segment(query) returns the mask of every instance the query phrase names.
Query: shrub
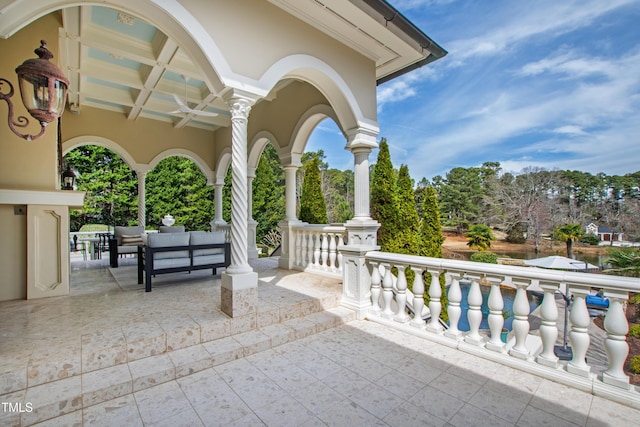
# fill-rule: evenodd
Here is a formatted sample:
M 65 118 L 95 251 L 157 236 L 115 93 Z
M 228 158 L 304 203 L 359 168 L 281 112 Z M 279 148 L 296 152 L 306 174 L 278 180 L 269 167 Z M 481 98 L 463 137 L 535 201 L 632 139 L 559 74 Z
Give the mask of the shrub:
M 600 241 L 598 237 L 592 234 L 587 234 L 580 238 L 580 242 L 585 243 L 591 245 L 598 245 Z
M 630 367 L 631 371 L 635 374 L 640 374 L 640 355 L 635 355 L 637 356 L 633 356 L 630 360 Z
M 497 264 L 498 262 L 498 256 L 494 253 L 485 251 L 481 251 L 475 253 L 470 256 L 470 260 L 476 262 L 488 263 Z
M 635 338 L 640 338 L 640 324 L 636 324 L 636 325 L 631 326 L 629 330 L 629 335 Z

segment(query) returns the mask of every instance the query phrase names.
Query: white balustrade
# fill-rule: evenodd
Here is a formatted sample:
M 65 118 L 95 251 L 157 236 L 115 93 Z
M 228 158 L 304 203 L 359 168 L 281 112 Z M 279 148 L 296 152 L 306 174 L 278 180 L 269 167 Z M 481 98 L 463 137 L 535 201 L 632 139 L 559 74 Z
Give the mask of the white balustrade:
M 553 380 L 584 388 L 585 378 L 598 383 L 597 392 L 607 389 L 612 397 L 627 392 L 636 394 L 631 399 L 640 402 L 640 392 L 631 386 L 623 368 L 630 349 L 625 339 L 629 329 L 624 310 L 630 292 L 640 292 L 640 281 L 632 278 L 577 272 L 567 272 L 515 266 L 491 264 L 394 254 L 371 250 L 365 257 L 371 272 L 371 289 L 372 307 L 366 318 L 394 327 L 443 343 L 449 342 L 452 347 L 545 376 Z M 588 330 L 591 321 L 586 304 L 586 296 L 601 288 L 611 303 L 604 319 L 606 360 L 596 363 L 600 371 L 596 377 L 588 363 L 591 340 Z M 560 331 L 558 303 L 556 296 L 561 289 L 567 291 L 571 297 L 569 338 L 573 356 L 571 360 L 560 360 L 554 350 Z M 515 288 L 512 329 L 508 343 L 502 341 L 505 307 L 503 293 L 505 287 Z M 467 301 L 469 308 L 466 314 L 469 327 L 468 333 L 460 331 L 462 295 L 460 282 L 471 280 Z M 480 282 L 486 281 L 490 287 L 487 303 L 489 307 L 488 330 L 480 329 L 483 299 Z M 426 272 L 432 276 L 428 292 L 431 317 L 425 324 L 422 317 L 424 285 L 423 276 Z M 411 310 L 405 308 L 408 303 L 405 272 L 409 269 L 415 272 Z M 527 292 L 533 290 L 542 295 L 541 305 L 531 314 Z M 447 286 L 448 307 L 443 307 L 439 276 L 445 274 Z M 446 328 L 438 318 L 444 309 L 448 313 L 449 323 Z M 530 318 L 537 318 L 535 326 L 530 325 Z
M 471 277 L 471 286 L 468 295 L 468 301 L 469 309 L 467 314 L 467 318 L 470 330 L 464 338 L 466 342 L 478 345 L 482 343 L 483 339 L 479 332 L 479 328 L 482 320 L 482 313 L 481 308 L 483 300 L 478 277 Z
M 312 225 L 301 223 L 292 227 L 293 239 L 295 243 L 295 259 L 294 268 L 298 270 L 318 273 L 338 278 L 342 278 L 342 258 L 338 250 L 339 247 L 344 244 L 346 237 L 346 230 L 344 226 L 340 225 Z
M 502 283 L 501 277 L 495 277 L 491 276 L 486 278 L 491 287 L 488 300 L 489 311 L 488 322 L 490 329 L 490 338 L 488 343 L 487 341 L 487 348 L 494 351 L 502 351 L 505 345 L 502 341 L 501 336 L 504 324 L 504 317 L 503 313 L 504 307 L 504 301 L 500 287 Z

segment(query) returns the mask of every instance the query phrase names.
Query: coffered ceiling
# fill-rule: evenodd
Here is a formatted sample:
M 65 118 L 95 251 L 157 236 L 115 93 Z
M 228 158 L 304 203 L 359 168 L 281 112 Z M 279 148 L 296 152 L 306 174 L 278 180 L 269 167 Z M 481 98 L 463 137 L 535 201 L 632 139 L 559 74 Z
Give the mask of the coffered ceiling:
M 61 9 L 63 27 L 60 33 L 60 50 L 58 62 L 70 79 L 69 104 L 72 112 L 80 112 L 84 106 L 120 112 L 133 121 L 140 117 L 168 122 L 177 127 L 191 126 L 212 130 L 231 124 L 227 104 L 214 94 L 203 75 L 177 43 L 155 27 L 142 19 L 107 7 L 87 5 Z M 273 4 L 366 56 L 375 62 L 378 81 L 383 81 L 414 67 L 424 65 L 446 53 L 384 1 L 377 0 L 268 0 Z M 218 114 L 213 117 L 177 111 L 176 94 L 192 109 Z M 0 15 L 4 10 L 11 11 L 10 6 L 1 6 L 11 0 L 0 0 Z M 0 33 L 7 35 L 7 29 L 0 26 Z M 285 80 L 274 91 L 285 85 Z

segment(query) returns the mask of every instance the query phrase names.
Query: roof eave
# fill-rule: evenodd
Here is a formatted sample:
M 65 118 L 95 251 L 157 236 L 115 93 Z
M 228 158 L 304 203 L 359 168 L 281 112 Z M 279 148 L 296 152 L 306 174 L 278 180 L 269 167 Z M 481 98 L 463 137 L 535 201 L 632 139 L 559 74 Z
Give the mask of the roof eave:
M 385 0 L 360 0 L 377 13 L 385 20 L 387 26 L 394 26 L 408 37 L 419 45 L 423 52 L 428 50 L 429 54 L 423 59 L 408 65 L 401 69 L 380 78 L 376 81 L 377 85 L 384 83 L 416 69 L 431 63 L 447 55 L 448 52 L 439 45 Z

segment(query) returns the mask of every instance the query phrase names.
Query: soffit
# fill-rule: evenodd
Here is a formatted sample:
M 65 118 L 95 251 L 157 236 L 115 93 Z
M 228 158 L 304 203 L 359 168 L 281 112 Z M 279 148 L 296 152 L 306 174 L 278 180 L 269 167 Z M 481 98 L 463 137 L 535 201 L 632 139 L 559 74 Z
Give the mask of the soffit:
M 58 61 L 70 80 L 69 105 L 72 112 L 78 112 L 84 106 L 120 112 L 132 120 L 142 117 L 171 123 L 176 127 L 191 126 L 211 130 L 230 125 L 230 115 L 227 104 L 216 95 L 204 75 L 174 40 L 144 20 L 101 6 L 78 6 L 61 9 L 63 25 L 60 34 L 60 51 Z M 384 18 L 375 13 L 359 0 L 268 0 L 272 3 L 376 62 L 376 79 L 390 75 L 429 56 L 429 51 L 422 48 L 414 40 L 387 27 Z M 190 108 L 218 113 L 218 117 L 208 117 L 182 113 L 171 113 L 177 109 L 173 95 L 188 99 Z M 276 96 L 277 88 L 270 92 L 270 97 Z M 185 91 L 185 77 L 189 78 Z

